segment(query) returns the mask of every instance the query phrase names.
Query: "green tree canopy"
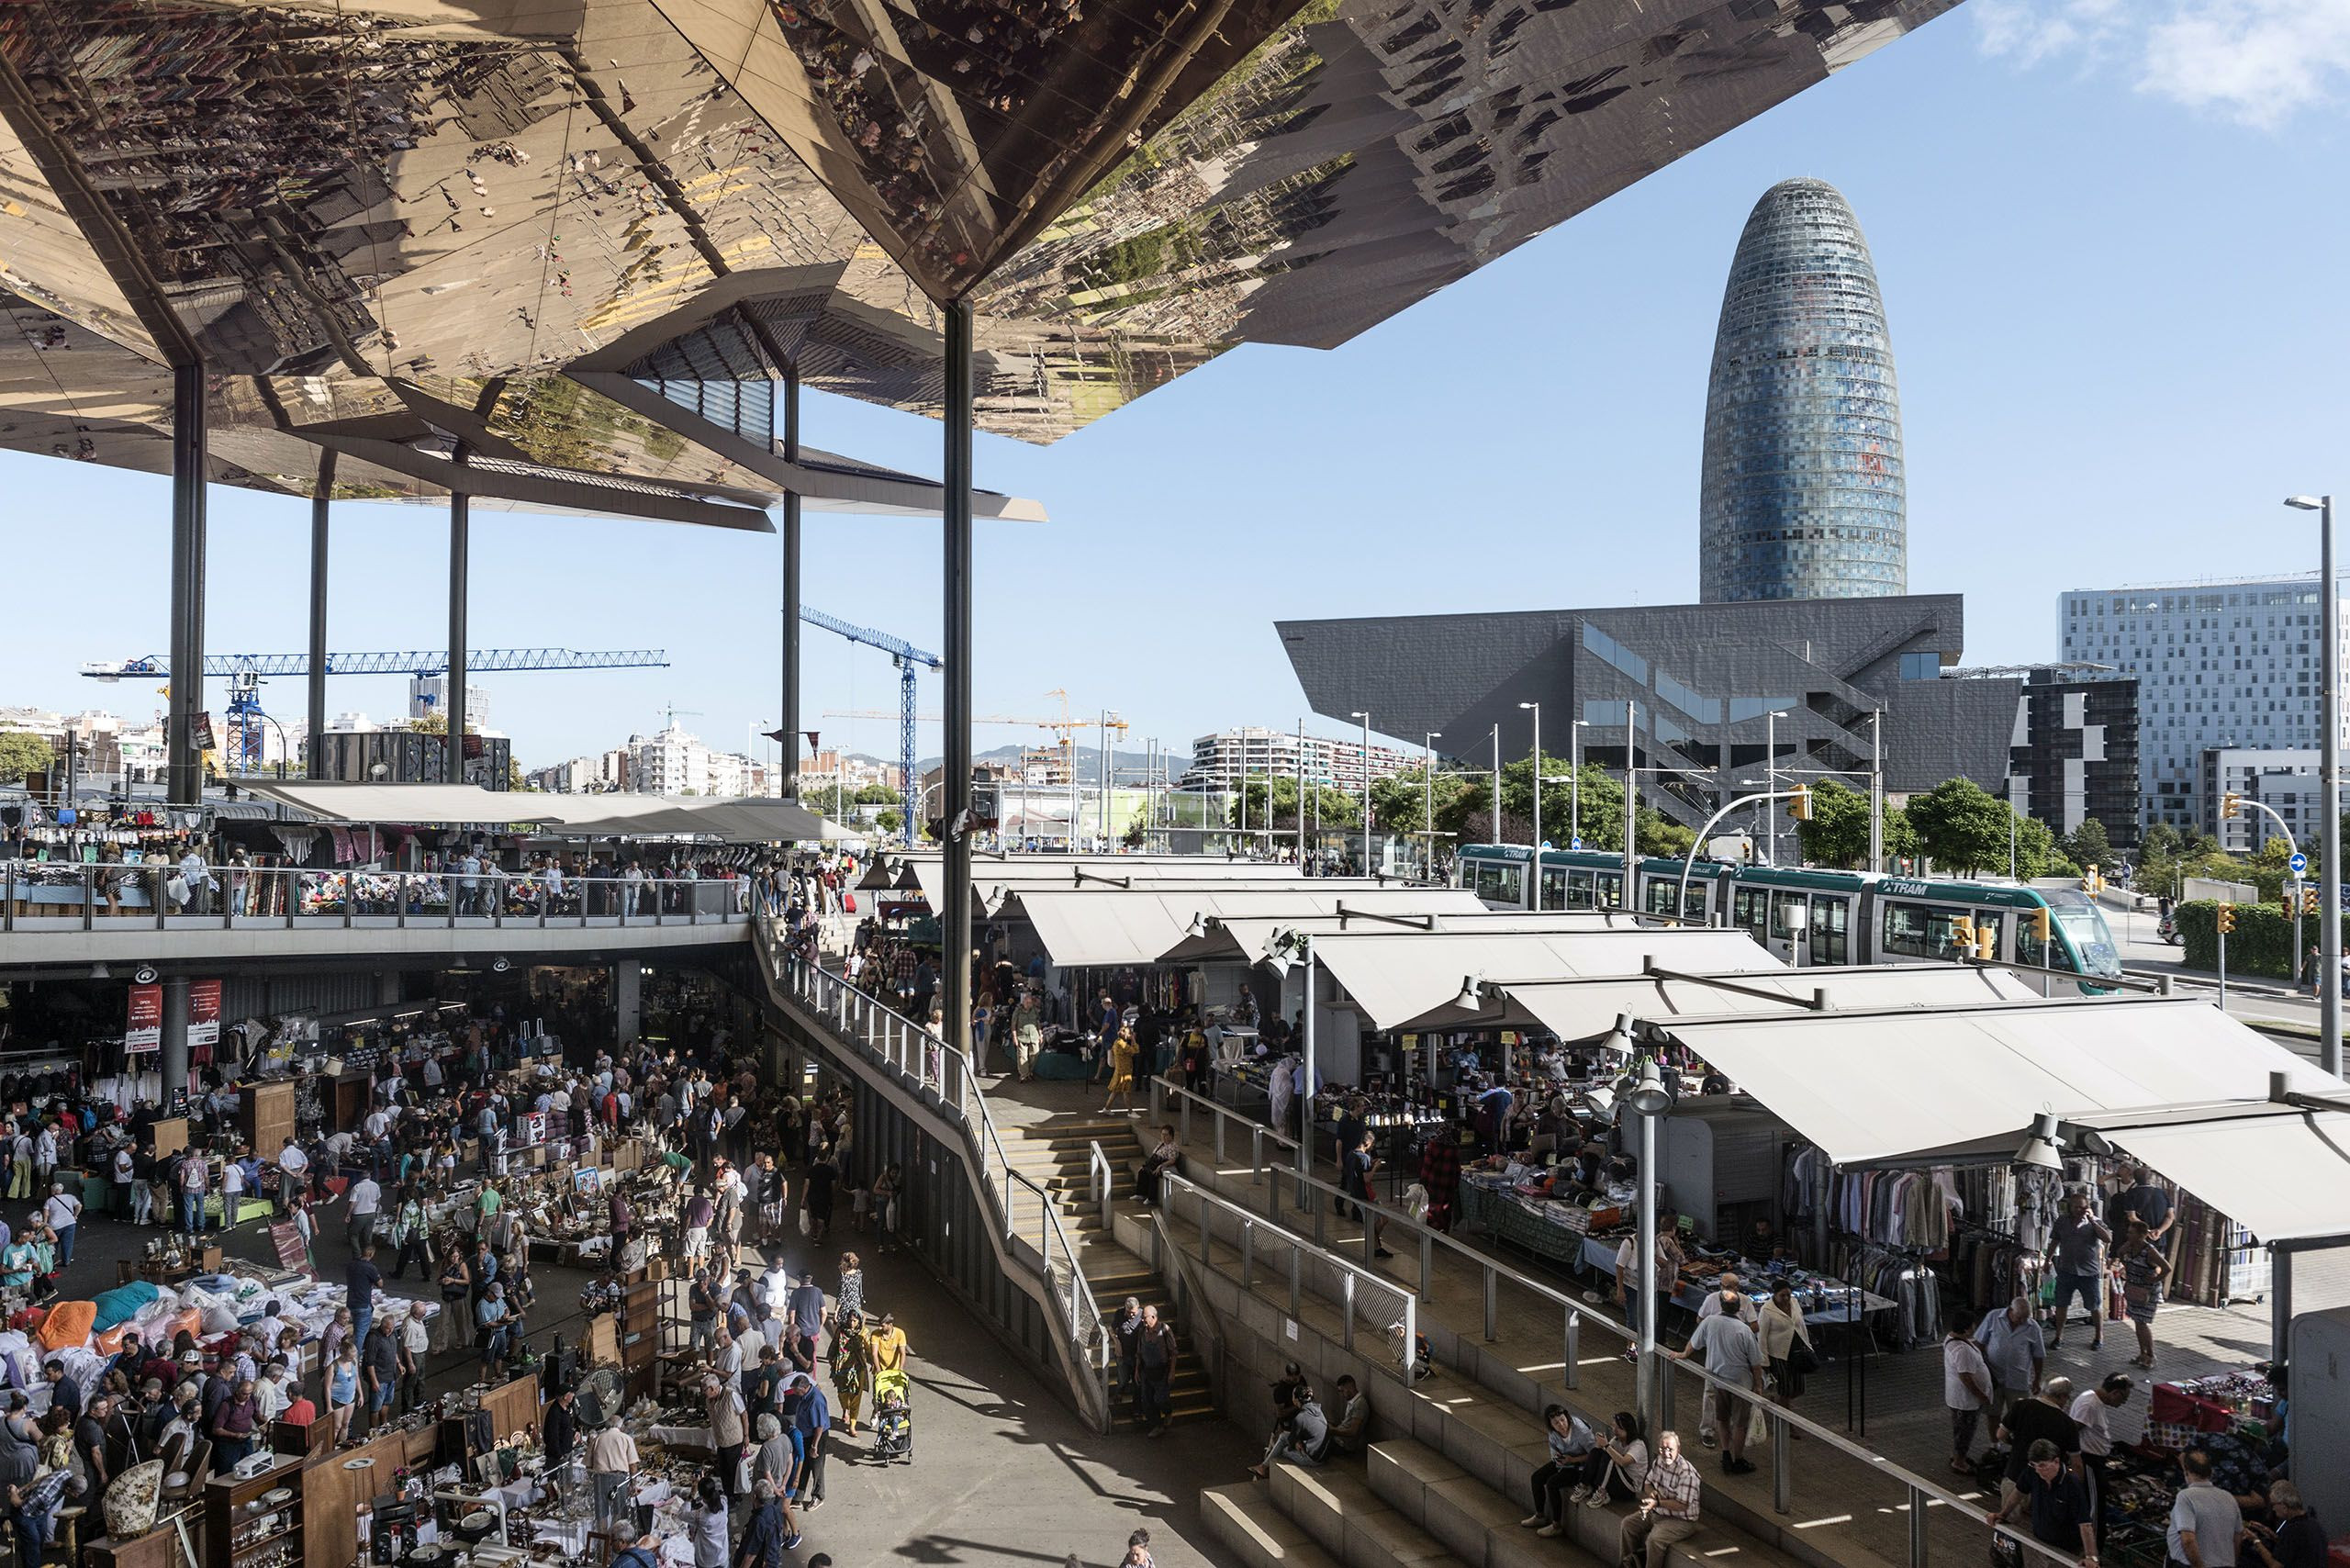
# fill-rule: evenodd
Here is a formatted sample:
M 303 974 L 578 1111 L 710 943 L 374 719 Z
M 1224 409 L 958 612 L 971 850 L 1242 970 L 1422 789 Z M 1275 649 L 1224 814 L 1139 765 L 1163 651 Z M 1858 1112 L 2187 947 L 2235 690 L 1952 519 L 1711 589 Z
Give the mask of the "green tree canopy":
M 1918 851 L 1944 870 L 1970 877 L 1988 869 L 2006 870 L 2012 834 L 2018 875 L 2024 878 L 2050 874 L 2057 862 L 2053 836 L 2044 824 L 2017 813 L 2008 802 L 1992 795 L 1967 778 L 1952 778 L 1909 800 L 1905 814 L 1916 835 Z
M 853 797 L 856 804 L 888 805 L 900 800 L 898 792 L 880 783 L 868 783 L 856 790 Z
M 2063 848 L 2067 859 L 2084 868 L 2094 864 L 2109 874 L 2115 865 L 2115 854 L 2104 824 L 2096 817 L 2086 818 L 2065 840 Z
M 1246 824 L 1252 832 L 1269 828 L 1278 833 L 1294 833 L 1298 826 L 1299 790 L 1297 778 L 1288 776 L 1257 777 L 1245 779 L 1242 790 L 1228 801 L 1225 810 L 1225 826 L 1242 826 L 1241 802 L 1246 797 Z M 1304 797 L 1309 831 L 1318 822 L 1323 832 L 1360 832 L 1362 808 L 1359 795 L 1318 782 L 1309 786 Z
M 14 783 L 22 781 L 28 773 L 50 767 L 55 759 L 55 754 L 48 739 L 21 730 L 0 731 L 0 782 Z

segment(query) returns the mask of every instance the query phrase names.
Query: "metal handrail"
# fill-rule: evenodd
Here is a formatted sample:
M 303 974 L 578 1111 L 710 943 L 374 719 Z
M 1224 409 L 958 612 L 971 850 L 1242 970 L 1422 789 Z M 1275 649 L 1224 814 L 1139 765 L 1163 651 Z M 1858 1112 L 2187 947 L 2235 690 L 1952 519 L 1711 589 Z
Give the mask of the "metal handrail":
M 1374 1202 L 1360 1206 L 1414 1234 L 1420 1242 L 1419 1295 L 1430 1294 L 1435 1248 L 1442 1246 L 1482 1271 L 1485 1340 L 1498 1339 L 1499 1285 L 1505 1281 L 1561 1307 L 1566 1315 L 1562 1384 L 1571 1391 L 1579 1385 L 1579 1329 L 1585 1318 L 1631 1346 L 1637 1332 L 1482 1250 Z M 1986 1526 L 1993 1525 L 1992 1514 L 1900 1464 L 1792 1411 L 1763 1401 L 1766 1419 L 1773 1422 L 1774 1506 L 1782 1514 L 1790 1510 L 1791 1479 L 1785 1432 L 1791 1428 L 1907 1487 L 1910 1495 L 1911 1563 L 1917 1568 L 1925 1564 L 1925 1511 L 1930 1504 L 1946 1507 Z M 1757 1400 L 1753 1390 L 1721 1380 L 1699 1366 L 1660 1352 L 1660 1427 L 1670 1423 L 1672 1378 L 1684 1372 Z M 1356 1204 L 1360 1201 L 1333 1184 L 1289 1169 L 1273 1170 L 1267 1213 L 1269 1223 L 1283 1184 L 1293 1183 Z M 1152 1078 L 1153 1114 L 1158 1114 L 1161 1092 L 1201 1103 L 1222 1116 L 1239 1114 L 1159 1077 Z M 1330 1251 L 1322 1237 L 1326 1205 L 1315 1203 L 1315 1245 Z M 2066 1562 L 2077 1562 L 2076 1557 L 2033 1542 L 2035 1551 Z M 1998 1532 L 2030 1543 L 2029 1534 L 1998 1524 Z M 1246 1215 L 1254 1212 L 1219 1197 L 1220 1204 Z M 1402 1289 L 1392 1277 L 1371 1268 L 1391 1288 Z M 1374 1230 L 1366 1223 L 1363 1244 L 1368 1253 Z M 1261 1161 L 1252 1175 L 1252 1185 L 1265 1175 Z M 1186 1187 L 1199 1185 L 1177 1175 Z
M 1008 1242 L 1019 1235 L 1013 1199 L 1015 1185 L 1034 1194 L 1040 1213 L 1036 1238 L 1040 1268 L 1055 1305 L 1062 1312 L 1068 1341 L 1080 1361 L 1100 1375 L 1109 1367 L 1108 1330 L 1053 1195 L 1013 1165 L 968 1055 L 900 1014 L 884 1002 L 821 966 L 767 948 L 774 978 L 827 1018 L 841 1039 L 880 1065 L 934 1092 L 960 1124 L 977 1159 L 998 1236 Z M 1107 1386 L 1096 1391 L 1107 1409 Z
M 597 878 L 532 871 L 427 872 L 206 863 L 211 910 L 174 909 L 168 884 L 184 874 L 183 862 L 53 862 L 12 858 L 0 862 L 0 932 L 120 930 L 134 923 L 159 930 L 290 929 L 392 921 L 399 926 L 573 928 L 739 923 L 758 913 L 757 882 L 750 877 Z M 38 890 L 67 892 L 53 914 L 17 911 Z M 144 900 L 144 906 L 119 902 L 126 890 Z
M 1113 1224 L 1114 1171 L 1098 1139 L 1089 1140 L 1089 1182 L 1092 1199 L 1098 1204 L 1101 1222 L 1105 1232 L 1112 1231 Z
M 1357 1280 L 1366 1281 L 1378 1290 L 1403 1299 L 1403 1334 L 1395 1372 L 1408 1385 L 1418 1330 L 1418 1294 L 1374 1269 L 1355 1262 L 1332 1249 L 1268 1219 L 1171 1170 L 1167 1173 L 1163 1212 L 1171 1213 L 1180 1190 L 1196 1194 L 1200 1204 L 1200 1260 L 1209 1268 L 1213 1232 L 1207 1213 L 1211 1207 L 1224 1211 L 1238 1223 L 1241 1260 L 1241 1288 L 1253 1289 L 1255 1237 L 1259 1227 L 1272 1232 L 1290 1246 L 1291 1316 L 1299 1316 L 1307 1282 L 1300 1260 L 1309 1249 L 1341 1272 L 1342 1346 L 1354 1350 L 1354 1315 L 1358 1297 Z
M 1409 1233 L 1418 1241 L 1419 1292 L 1428 1294 L 1432 1284 L 1436 1249 L 1445 1248 L 1483 1271 L 1486 1339 L 1498 1338 L 1499 1284 L 1506 1279 L 1558 1307 L 1562 1316 L 1565 1382 L 1570 1389 L 1578 1385 L 1580 1329 L 1586 1319 L 1630 1342 L 1633 1334 L 1603 1315 L 1591 1313 L 1582 1300 L 1511 1269 L 1482 1251 L 1396 1209 L 1375 1202 L 1366 1203 L 1337 1185 L 1299 1170 L 1284 1168 L 1272 1170 L 1266 1212 L 1269 1217 L 1278 1212 L 1280 1189 L 1285 1185 L 1323 1194 L 1380 1217 L 1387 1226 Z M 1153 1114 L 1159 1114 L 1162 1093 L 1202 1103 L 1222 1117 L 1248 1118 L 1156 1075 L 1151 1081 Z M 1316 1244 L 1325 1244 L 1326 1205 L 1306 1203 L 1302 1196 L 1292 1207 L 1312 1209 Z M 1367 1261 L 1375 1249 L 1375 1227 L 1366 1223 L 1361 1244 Z M 1266 1137 L 1293 1149 L 1295 1141 L 1266 1129 Z M 1266 1168 L 1259 1161 L 1251 1183 L 1262 1179 Z

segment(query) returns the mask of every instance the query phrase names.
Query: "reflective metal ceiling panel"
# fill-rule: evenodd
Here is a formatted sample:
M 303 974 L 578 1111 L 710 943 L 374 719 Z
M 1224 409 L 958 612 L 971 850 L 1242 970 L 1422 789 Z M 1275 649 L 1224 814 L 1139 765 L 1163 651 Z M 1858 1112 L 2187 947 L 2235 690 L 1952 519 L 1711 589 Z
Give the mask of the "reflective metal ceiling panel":
M 923 412 L 939 403 L 937 298 L 968 291 L 978 309 L 980 423 L 1031 441 L 1054 441 L 1242 342 L 1333 346 L 1952 6 L 1953 0 L 21 0 L 0 7 L 0 285 L 14 295 L 0 338 L 0 444 L 159 468 L 172 359 L 198 351 L 213 374 L 217 444 L 250 485 L 302 490 L 326 430 L 414 446 L 493 431 L 519 461 L 680 486 L 759 491 L 756 475 L 565 375 L 585 366 L 662 384 L 757 382 L 788 359 L 807 385 Z M 745 440 L 770 400 L 735 388 L 689 402 Z M 366 479 L 401 495 L 430 489 L 406 460 Z

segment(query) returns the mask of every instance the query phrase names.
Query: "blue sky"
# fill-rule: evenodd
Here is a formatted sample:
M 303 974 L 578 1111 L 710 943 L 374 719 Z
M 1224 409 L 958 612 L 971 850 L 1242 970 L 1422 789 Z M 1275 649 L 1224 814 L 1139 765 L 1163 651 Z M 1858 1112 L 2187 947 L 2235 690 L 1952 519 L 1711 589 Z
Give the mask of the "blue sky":
M 1868 232 L 1887 303 L 1905 409 L 1912 589 L 1966 595 L 1969 664 L 2049 657 L 2061 588 L 2301 568 L 2314 563 L 2313 529 L 2276 503 L 2288 491 L 2350 490 L 2343 360 L 2350 207 L 2342 202 L 2350 0 L 1976 0 L 1335 352 L 1244 348 L 1050 449 L 981 437 L 979 482 L 1044 500 L 1050 525 L 981 525 L 975 684 L 979 711 L 1026 715 L 1108 706 L 1173 745 L 1229 722 L 1294 726 L 1304 703 L 1270 627 L 1281 617 L 1519 610 L 1694 599 L 1698 470 L 1707 367 L 1726 265 L 1752 200 L 1781 177 L 1815 174 L 1842 188 Z M 776 718 L 776 541 L 664 525 L 487 514 L 474 527 L 474 644 L 667 648 L 668 670 L 495 677 L 490 714 L 531 766 L 615 744 L 675 703 L 706 739 L 733 745 Z M 16 613 L 0 625 L 0 701 L 140 708 L 146 691 L 77 680 L 82 661 L 165 650 L 165 483 L 33 456 L 0 455 L 0 479 L 15 495 Z M 348 505 L 337 512 L 332 645 L 343 649 L 439 647 L 444 637 L 445 526 L 428 509 Z M 307 504 L 215 491 L 207 638 L 213 650 L 294 651 L 305 643 Z M 935 522 L 810 520 L 806 567 L 811 604 L 937 645 Z M 894 745 L 888 722 L 817 717 L 895 700 L 886 660 L 809 630 L 803 710 L 827 739 L 879 754 Z M 811 444 L 935 473 L 938 427 L 910 416 L 816 398 L 805 420 Z M 346 678 L 330 689 L 335 710 L 397 712 L 402 683 Z M 298 681 L 267 692 L 281 717 L 300 713 Z M 982 730 L 982 749 L 1027 733 Z M 79 524 L 109 518 L 103 546 Z

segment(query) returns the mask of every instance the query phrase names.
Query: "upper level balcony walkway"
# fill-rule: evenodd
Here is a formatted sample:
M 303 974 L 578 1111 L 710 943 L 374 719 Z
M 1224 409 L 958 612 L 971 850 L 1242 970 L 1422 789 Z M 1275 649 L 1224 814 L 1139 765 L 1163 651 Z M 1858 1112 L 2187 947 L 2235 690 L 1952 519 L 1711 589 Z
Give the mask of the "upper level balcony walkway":
M 746 879 L 584 878 L 210 866 L 193 878 L 180 865 L 0 862 L 0 959 L 11 967 L 181 960 L 345 958 L 489 955 L 545 959 L 675 949 L 746 941 L 757 914 L 755 885 Z

